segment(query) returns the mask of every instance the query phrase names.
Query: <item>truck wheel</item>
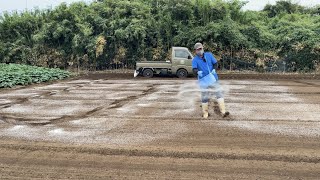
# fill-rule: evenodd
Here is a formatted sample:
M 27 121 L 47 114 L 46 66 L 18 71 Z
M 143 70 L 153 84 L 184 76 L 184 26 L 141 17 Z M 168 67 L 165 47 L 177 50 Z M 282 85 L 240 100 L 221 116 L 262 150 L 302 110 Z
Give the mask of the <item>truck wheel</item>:
M 143 72 L 143 76 L 148 78 L 152 78 L 153 76 L 153 71 L 150 69 L 145 69 Z
M 177 72 L 177 76 L 180 78 L 185 78 L 189 75 L 188 74 L 187 70 L 183 69 L 179 69 Z

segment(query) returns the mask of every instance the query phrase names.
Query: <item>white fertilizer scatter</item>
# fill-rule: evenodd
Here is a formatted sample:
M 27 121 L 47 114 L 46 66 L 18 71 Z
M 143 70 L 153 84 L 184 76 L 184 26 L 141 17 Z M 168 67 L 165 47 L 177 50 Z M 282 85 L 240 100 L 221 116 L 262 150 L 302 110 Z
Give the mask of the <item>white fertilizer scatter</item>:
M 232 127 L 255 132 L 259 132 L 272 134 L 296 136 L 320 136 L 320 104 L 309 103 L 300 98 L 296 97 L 293 90 L 288 87 L 279 85 L 268 81 L 266 85 L 261 82 L 247 82 L 237 81 L 233 82 L 241 85 L 247 84 L 249 86 L 241 89 L 246 89 L 246 93 L 233 93 L 237 96 L 228 95 L 227 104 L 226 102 L 227 107 L 231 112 L 233 121 L 220 121 L 215 124 L 222 126 Z M 238 88 L 229 88 L 233 91 Z M 235 84 L 230 86 L 236 86 Z
M 74 120 L 72 121 L 71 122 L 71 123 L 77 125 L 78 124 L 82 124 L 83 120 Z
M 64 131 L 64 130 L 60 128 L 56 128 L 58 129 L 51 130 L 50 129 L 49 134 L 56 135 L 63 135 L 67 133 L 65 132 Z
M 9 132 L 24 131 L 22 130 L 27 126 L 23 125 L 15 125 L 17 126 L 13 126 L 13 127 L 8 129 Z
M 318 90 L 311 87 L 303 87 L 296 91 L 295 87 L 297 83 L 289 82 L 285 84 L 269 81 L 221 81 L 221 87 L 225 94 L 226 106 L 231 114 L 230 120 L 220 118 L 215 114 L 207 121 L 200 121 L 201 115 L 201 105 L 200 90 L 196 80 L 163 80 L 159 81 L 151 80 L 75 80 L 54 85 L 45 85 L 35 88 L 28 88 L 21 90 L 15 90 L 1 94 L 1 103 L 9 102 L 11 106 L 5 107 L 0 106 L 0 136 L 39 141 L 47 141 L 84 144 L 133 145 L 147 143 L 161 139 L 169 139 L 189 131 L 190 126 L 186 120 L 194 118 L 194 123 L 205 123 L 209 125 L 236 128 L 246 131 L 294 136 L 320 136 L 320 105 L 313 100 L 312 92 Z M 210 93 L 215 94 L 215 89 Z M 306 101 L 305 97 L 312 102 Z
M 142 107 L 150 107 L 150 104 L 145 104 L 139 103 L 141 104 L 137 104 L 137 106 Z
M 39 132 L 41 128 L 35 128 L 25 125 L 14 125 L 12 126 L 7 128 L 2 131 L 0 131 L 0 135 L 2 136 L 6 136 L 18 138 L 34 140 L 38 139 L 42 139 L 43 135 L 42 136 Z
M 182 84 L 178 90 L 179 90 L 176 96 L 176 98 L 181 99 L 188 102 L 189 103 L 193 102 L 194 100 L 199 98 L 200 96 L 200 92 L 201 92 L 197 83 L 195 82 L 197 81 L 187 81 L 186 83 Z
M 137 111 L 137 105 L 135 104 L 131 105 L 133 104 L 127 104 L 129 105 L 125 105 L 116 109 L 116 110 L 118 114 L 122 114 L 126 113 L 133 114 Z

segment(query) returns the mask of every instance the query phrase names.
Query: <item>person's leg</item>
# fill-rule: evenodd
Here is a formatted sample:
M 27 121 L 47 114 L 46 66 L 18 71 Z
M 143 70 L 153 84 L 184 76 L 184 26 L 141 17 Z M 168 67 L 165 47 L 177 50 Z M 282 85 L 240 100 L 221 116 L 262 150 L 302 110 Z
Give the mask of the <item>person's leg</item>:
M 201 94 L 202 108 L 203 116 L 204 118 L 208 118 L 208 105 L 209 97 L 209 93 L 208 89 L 201 89 Z
M 218 103 L 221 114 L 223 117 L 227 117 L 230 113 L 227 111 L 226 110 L 224 99 L 223 91 L 221 87 L 219 82 L 217 81 L 215 85 L 214 84 L 216 99 L 217 99 L 217 103 Z

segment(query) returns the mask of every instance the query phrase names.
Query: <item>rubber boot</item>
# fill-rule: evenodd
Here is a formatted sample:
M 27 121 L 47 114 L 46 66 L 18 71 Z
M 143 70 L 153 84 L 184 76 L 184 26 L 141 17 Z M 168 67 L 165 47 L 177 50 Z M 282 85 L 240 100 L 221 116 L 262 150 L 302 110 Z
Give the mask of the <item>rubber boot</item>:
M 225 117 L 229 116 L 230 113 L 227 111 L 226 110 L 225 103 L 224 102 L 224 98 L 221 98 L 217 99 L 217 100 L 221 114 L 224 118 Z
M 207 119 L 209 114 L 208 113 L 208 103 L 202 103 L 203 119 L 204 118 L 206 118 Z

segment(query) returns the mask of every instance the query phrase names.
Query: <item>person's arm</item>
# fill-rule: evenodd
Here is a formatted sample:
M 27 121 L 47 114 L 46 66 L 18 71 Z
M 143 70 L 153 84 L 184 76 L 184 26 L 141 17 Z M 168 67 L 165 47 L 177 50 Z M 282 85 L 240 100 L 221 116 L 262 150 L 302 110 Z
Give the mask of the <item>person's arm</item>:
M 218 68 L 218 63 L 215 63 L 214 66 L 214 68 L 217 72 Z
M 213 54 L 211 54 L 212 56 L 212 61 L 213 67 L 215 70 L 216 72 L 218 68 L 218 62 L 215 58 Z
M 192 67 L 193 73 L 196 77 L 198 74 L 198 68 L 197 63 L 195 59 L 193 59 L 192 62 Z
M 197 68 L 193 68 L 193 74 L 196 75 L 198 74 L 198 69 Z

